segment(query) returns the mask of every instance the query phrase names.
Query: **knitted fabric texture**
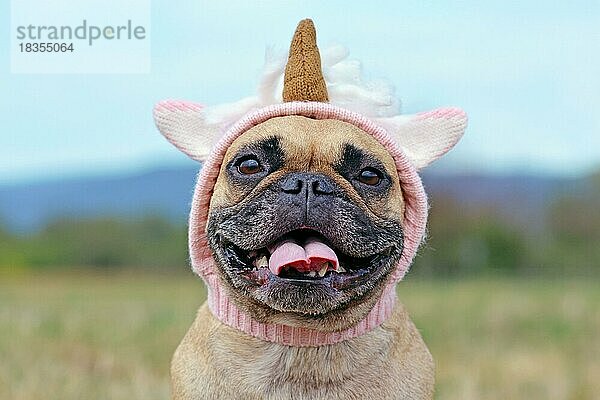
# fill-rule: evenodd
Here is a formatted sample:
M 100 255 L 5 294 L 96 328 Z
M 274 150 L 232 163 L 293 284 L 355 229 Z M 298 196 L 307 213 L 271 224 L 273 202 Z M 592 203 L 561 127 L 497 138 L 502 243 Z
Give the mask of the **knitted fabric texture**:
M 287 65 L 285 71 L 285 82 L 283 92 L 283 98 L 284 102 L 298 101 L 309 101 L 328 102 L 328 97 L 326 84 L 322 74 L 320 54 L 316 42 L 316 31 L 313 22 L 309 19 L 305 19 L 299 23 L 291 43 Z

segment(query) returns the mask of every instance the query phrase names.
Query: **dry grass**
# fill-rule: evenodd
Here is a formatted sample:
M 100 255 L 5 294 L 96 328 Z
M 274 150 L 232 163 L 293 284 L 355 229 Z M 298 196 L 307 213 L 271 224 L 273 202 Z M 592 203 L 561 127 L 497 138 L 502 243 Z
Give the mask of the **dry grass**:
M 597 282 L 575 281 L 566 282 L 529 280 L 525 281 L 481 281 L 445 283 L 441 282 L 406 282 L 400 289 L 400 296 L 408 306 L 415 322 L 422 332 L 437 363 L 437 399 L 564 399 L 575 400 L 600 399 L 600 286 Z
M 170 357 L 175 347 L 191 323 L 196 309 L 205 296 L 203 286 L 194 277 L 121 274 L 110 276 L 48 274 L 31 277 L 0 277 L 0 399 L 28 400 L 33 399 L 168 399 L 168 370 Z M 600 399 L 600 284 L 590 281 L 507 281 L 427 282 L 410 280 L 401 284 L 399 293 L 422 332 L 437 362 L 437 399 Z

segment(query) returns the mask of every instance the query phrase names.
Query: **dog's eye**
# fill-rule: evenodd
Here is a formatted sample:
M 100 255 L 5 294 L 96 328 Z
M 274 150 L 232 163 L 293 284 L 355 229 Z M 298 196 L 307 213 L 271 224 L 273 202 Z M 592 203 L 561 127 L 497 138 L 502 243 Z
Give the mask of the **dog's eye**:
M 375 169 L 373 168 L 364 168 L 360 173 L 358 177 L 358 180 L 362 183 L 363 183 L 367 185 L 374 186 L 378 184 L 381 180 L 381 173 Z
M 255 174 L 261 172 L 263 168 L 257 159 L 253 158 L 247 158 L 240 161 L 237 166 L 239 172 L 243 174 L 248 175 Z

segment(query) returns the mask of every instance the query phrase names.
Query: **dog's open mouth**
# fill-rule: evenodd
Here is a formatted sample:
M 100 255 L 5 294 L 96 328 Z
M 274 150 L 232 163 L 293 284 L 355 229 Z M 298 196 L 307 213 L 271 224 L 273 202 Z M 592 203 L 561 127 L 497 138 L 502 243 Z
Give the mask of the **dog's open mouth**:
M 253 283 L 261 286 L 272 281 L 284 281 L 297 284 L 322 284 L 338 289 L 343 289 L 363 282 L 372 271 L 378 268 L 389 251 L 362 258 L 348 256 L 332 245 L 320 234 L 314 230 L 304 229 L 299 229 L 284 235 L 274 242 L 263 248 L 247 251 L 230 242 L 224 245 L 225 254 L 239 274 Z

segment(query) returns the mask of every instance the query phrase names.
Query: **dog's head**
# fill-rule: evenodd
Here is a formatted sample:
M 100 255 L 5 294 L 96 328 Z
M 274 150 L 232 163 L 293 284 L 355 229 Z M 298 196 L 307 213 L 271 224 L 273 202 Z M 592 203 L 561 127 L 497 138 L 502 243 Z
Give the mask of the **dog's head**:
M 238 303 L 262 320 L 271 319 L 282 312 L 289 318 L 307 323 L 316 317 L 322 323 L 322 316 L 360 304 L 373 305 L 403 251 L 403 199 L 394 160 L 382 145 L 356 126 L 334 119 L 317 120 L 301 116 L 285 116 L 270 119 L 250 129 L 230 146 L 223 161 L 211 201 L 207 229 L 209 241 L 219 267 L 219 273 L 229 286 Z
M 216 267 L 209 274 L 217 274 L 220 284 L 234 304 L 257 321 L 336 331 L 352 326 L 365 317 L 377 302 L 390 279 L 398 278 L 398 267 L 402 259 L 407 269 L 421 238 L 426 214 L 426 202 L 415 170 L 428 164 L 448 151 L 460 139 L 466 124 L 465 113 L 455 109 L 443 109 L 417 115 L 367 119 L 325 104 L 328 96 L 314 39 L 313 24 L 303 21 L 296 32 L 287 67 L 283 96 L 286 101 L 310 100 L 314 103 L 292 103 L 291 107 L 261 108 L 231 127 L 214 149 L 208 164 L 214 171 L 203 176 L 211 182 L 198 182 L 194 204 L 206 208 L 193 211 L 190 235 L 203 236 Z M 231 121 L 215 118 L 218 113 L 193 104 L 172 101 L 159 104 L 155 109 L 156 122 L 162 133 L 175 145 L 194 159 L 207 160 L 212 144 Z M 253 111 L 268 96 L 258 96 L 230 106 L 229 118 L 242 110 Z M 203 260 L 196 249 L 204 240 L 192 240 L 192 260 L 200 264 Z M 346 75 L 338 58 L 332 69 Z M 294 43 L 300 43 L 301 49 L 294 48 Z M 277 75 L 268 70 L 269 78 Z

